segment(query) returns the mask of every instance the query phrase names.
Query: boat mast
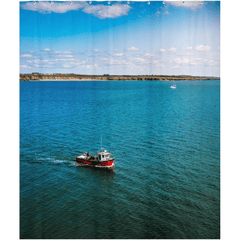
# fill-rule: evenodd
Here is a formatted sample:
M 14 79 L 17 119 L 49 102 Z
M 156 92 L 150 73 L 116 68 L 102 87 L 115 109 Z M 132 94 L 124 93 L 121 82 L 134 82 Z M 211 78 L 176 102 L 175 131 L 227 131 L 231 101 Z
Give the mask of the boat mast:
M 101 138 L 101 151 L 105 148 L 102 148 L 102 135 Z

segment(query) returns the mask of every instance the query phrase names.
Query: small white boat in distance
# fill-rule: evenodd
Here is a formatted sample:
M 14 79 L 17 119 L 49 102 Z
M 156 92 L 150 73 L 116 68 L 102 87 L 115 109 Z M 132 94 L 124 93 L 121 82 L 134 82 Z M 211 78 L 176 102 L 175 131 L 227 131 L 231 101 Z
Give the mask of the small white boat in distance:
M 169 86 L 171 87 L 169 88 L 176 89 L 176 85 L 171 85 L 173 86 Z

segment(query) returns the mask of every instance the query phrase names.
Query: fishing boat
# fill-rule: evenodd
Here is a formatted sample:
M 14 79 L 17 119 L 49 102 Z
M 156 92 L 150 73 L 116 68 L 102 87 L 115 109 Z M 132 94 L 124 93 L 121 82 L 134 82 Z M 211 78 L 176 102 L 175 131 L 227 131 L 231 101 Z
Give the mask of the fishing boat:
M 98 152 L 98 156 L 91 156 L 91 154 L 87 152 L 81 155 L 76 157 L 76 162 L 80 164 L 82 166 L 94 167 L 99 168 L 105 168 L 110 169 L 114 167 L 115 166 L 113 157 L 110 157 L 111 153 L 108 152 L 102 148 L 100 149 L 102 150 Z

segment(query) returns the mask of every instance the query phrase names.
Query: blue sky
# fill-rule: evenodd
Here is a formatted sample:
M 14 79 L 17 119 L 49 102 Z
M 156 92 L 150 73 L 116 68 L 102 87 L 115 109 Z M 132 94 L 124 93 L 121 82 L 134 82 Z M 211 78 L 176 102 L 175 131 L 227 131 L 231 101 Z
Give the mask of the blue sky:
M 73 1 L 71 5 L 69 1 L 62 2 L 39 1 L 35 2 L 20 2 L 20 73 L 29 73 L 33 72 L 48 73 L 104 74 L 144 74 L 175 75 L 182 74 L 200 76 L 220 76 L 220 1 L 196 1 L 192 2 L 186 1 L 167 1 L 164 5 L 162 1 L 142 2 L 112 2 L 108 5 L 108 2 L 79 2 Z

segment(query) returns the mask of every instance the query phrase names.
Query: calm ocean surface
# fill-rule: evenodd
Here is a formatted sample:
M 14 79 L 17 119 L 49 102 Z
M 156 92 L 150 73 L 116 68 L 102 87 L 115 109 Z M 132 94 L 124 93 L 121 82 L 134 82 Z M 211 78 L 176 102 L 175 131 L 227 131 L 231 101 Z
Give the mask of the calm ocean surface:
M 104 81 L 102 82 L 20 82 L 20 238 L 56 239 L 137 238 L 220 238 L 220 81 L 188 81 L 176 82 L 177 89 L 170 89 L 172 82 L 146 81 Z M 75 157 L 86 150 L 95 155 L 101 147 L 101 136 L 103 145 L 115 158 L 115 172 L 76 166 Z

